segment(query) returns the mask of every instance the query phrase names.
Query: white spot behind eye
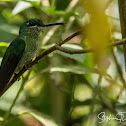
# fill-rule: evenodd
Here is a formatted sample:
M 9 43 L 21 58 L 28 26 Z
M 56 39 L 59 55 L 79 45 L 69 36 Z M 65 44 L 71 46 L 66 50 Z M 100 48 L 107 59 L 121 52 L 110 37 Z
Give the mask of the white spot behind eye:
M 37 25 L 30 22 L 26 22 L 28 23 L 25 25 L 32 27 L 36 27 Z
M 27 22 L 27 25 L 29 25 L 29 22 Z

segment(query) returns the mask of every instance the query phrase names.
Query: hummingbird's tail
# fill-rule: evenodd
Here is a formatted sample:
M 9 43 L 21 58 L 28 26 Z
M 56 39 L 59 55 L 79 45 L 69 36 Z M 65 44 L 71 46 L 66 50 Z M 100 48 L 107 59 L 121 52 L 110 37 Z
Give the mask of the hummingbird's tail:
M 11 77 L 11 75 L 9 75 L 6 69 L 2 69 L 0 66 L 0 94 L 1 94 L 8 83 Z
M 22 56 L 25 49 L 25 41 L 22 39 L 18 39 L 18 38 L 16 39 L 10 44 L 5 53 L 3 59 L 1 63 L 0 74 L 0 95 L 1 97 L 1 93 L 2 95 L 8 83 L 13 75 L 16 68 Z
M 8 57 L 8 62 L 6 62 L 2 67 L 1 65 L 0 74 L 0 95 L 2 93 L 10 80 L 12 76 L 17 65 L 19 61 L 20 60 L 16 60 L 20 57 L 14 55 L 13 53 L 12 55 L 10 55 L 9 59 Z

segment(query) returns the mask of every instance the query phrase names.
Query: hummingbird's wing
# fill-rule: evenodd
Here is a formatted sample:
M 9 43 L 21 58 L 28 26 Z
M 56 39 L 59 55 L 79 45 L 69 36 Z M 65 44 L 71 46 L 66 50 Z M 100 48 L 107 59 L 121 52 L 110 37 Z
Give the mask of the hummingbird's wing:
M 19 62 L 22 56 L 25 49 L 25 41 L 22 39 L 20 39 L 16 38 L 9 46 L 6 51 L 4 55 L 3 59 L 1 63 L 0 72 L 0 92 L 2 92 L 8 83 L 13 74 L 15 69 Z

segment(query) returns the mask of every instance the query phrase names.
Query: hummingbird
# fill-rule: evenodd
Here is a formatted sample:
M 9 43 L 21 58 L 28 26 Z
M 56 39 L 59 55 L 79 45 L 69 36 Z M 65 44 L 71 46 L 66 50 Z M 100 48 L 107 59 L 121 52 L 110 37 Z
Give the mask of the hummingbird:
M 38 38 L 40 33 L 44 31 L 42 30 L 46 27 L 57 25 L 64 25 L 64 23 L 55 23 L 45 24 L 40 20 L 36 18 L 32 18 L 34 19 L 30 19 L 21 24 L 19 32 L 19 34 L 11 43 L 5 52 L 5 53 L 2 60 L 0 68 L 0 92 L 2 92 L 8 83 L 14 73 L 16 74 L 22 69 L 24 65 L 33 59 L 36 55 L 38 47 Z

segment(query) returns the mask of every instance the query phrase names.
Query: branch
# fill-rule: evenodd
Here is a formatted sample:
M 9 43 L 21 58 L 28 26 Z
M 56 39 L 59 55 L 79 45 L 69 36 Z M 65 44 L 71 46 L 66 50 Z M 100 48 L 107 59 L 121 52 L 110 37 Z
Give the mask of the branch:
M 58 50 L 66 53 L 73 54 L 79 54 L 86 53 L 90 53 L 95 51 L 96 50 L 92 48 L 86 49 L 73 50 L 64 48 L 60 46 L 59 45 L 59 44 L 54 45 L 56 46 L 56 50 Z M 123 39 L 119 41 L 111 43 L 104 47 L 107 48 L 121 45 L 126 43 L 126 38 L 124 39 Z
M 11 86 L 15 81 L 19 79 L 22 74 L 27 70 L 34 65 L 38 63 L 38 61 L 52 52 L 56 50 L 56 47 L 57 45 L 60 46 L 65 43 L 67 42 L 76 36 L 81 34 L 82 31 L 78 31 L 76 32 L 61 42 L 57 44 L 54 45 L 54 46 L 40 54 L 40 55 L 36 57 L 30 62 L 25 65 L 19 73 L 15 75 L 5 88 L 5 90 L 4 88 L 2 92 L 0 92 L 0 97 L 10 88 L 8 87 L 12 87 Z
M 36 57 L 31 61 L 25 65 L 19 73 L 15 75 L 5 88 L 1 93 L 0 91 L 0 96 L 1 96 L 5 93 L 8 88 L 9 90 L 9 88 L 15 81 L 19 79 L 22 74 L 27 70 L 34 65 L 38 63 L 38 61 L 52 52 L 56 50 L 59 50 L 66 53 L 73 54 L 87 53 L 94 52 L 95 50 L 91 48 L 89 49 L 75 50 L 71 50 L 63 48 L 60 46 L 64 44 L 73 38 L 81 34 L 82 32 L 83 31 L 78 31 L 76 32 L 61 42 L 56 44 L 50 48 L 51 49 L 46 50 L 38 56 Z M 125 43 L 126 43 L 126 39 L 122 39 L 122 40 L 108 44 L 108 45 L 104 47 L 106 48 L 116 46 L 121 45 Z
M 93 52 L 93 49 L 86 49 L 82 50 L 84 49 L 77 50 L 73 50 L 60 47 L 62 46 L 56 45 L 56 50 L 58 50 L 66 53 L 73 54 L 77 54 L 88 53 Z

